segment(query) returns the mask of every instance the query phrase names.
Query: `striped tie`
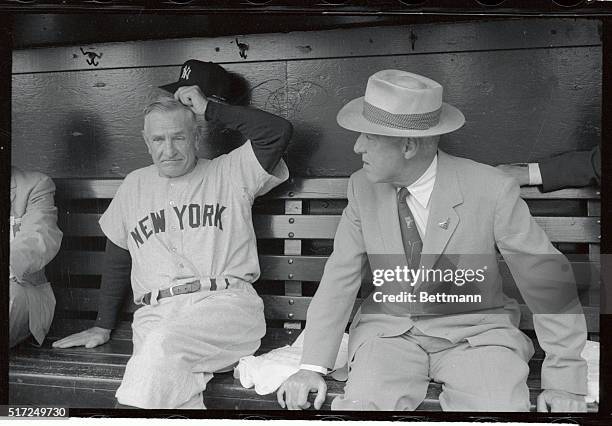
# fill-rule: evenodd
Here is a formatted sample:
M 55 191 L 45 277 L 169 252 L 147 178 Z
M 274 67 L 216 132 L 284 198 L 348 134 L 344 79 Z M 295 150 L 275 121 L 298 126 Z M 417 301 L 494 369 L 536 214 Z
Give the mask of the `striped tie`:
M 398 193 L 397 197 L 398 207 L 398 212 L 401 231 L 404 248 L 409 268 L 414 269 L 418 269 L 419 265 L 422 248 L 422 241 L 418 231 L 414 217 L 407 204 L 406 200 L 409 194 L 408 188 L 402 187 Z

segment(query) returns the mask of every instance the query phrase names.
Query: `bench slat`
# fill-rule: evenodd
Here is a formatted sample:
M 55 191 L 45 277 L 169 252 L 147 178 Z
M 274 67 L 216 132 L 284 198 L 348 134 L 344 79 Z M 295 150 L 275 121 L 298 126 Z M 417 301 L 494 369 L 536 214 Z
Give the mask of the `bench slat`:
M 312 298 L 304 296 L 261 295 L 264 305 L 265 318 L 271 319 L 301 321 L 306 320 L 306 312 Z M 55 288 L 54 289 L 57 301 L 57 305 L 62 307 L 67 310 L 97 312 L 98 289 Z M 585 315 L 587 323 L 587 327 L 590 332 L 599 332 L 599 309 L 590 307 L 584 307 Z M 529 310 L 525 305 L 521 305 L 522 318 L 519 328 L 523 330 L 533 330 L 533 325 L 532 317 Z M 127 300 L 124 306 L 125 312 L 134 312 L 138 307 L 131 300 Z M 361 300 L 358 299 L 355 303 L 353 310 L 353 315 Z
M 348 178 L 293 178 L 287 182 L 271 191 L 265 198 L 286 199 L 345 199 L 348 182 Z M 113 198 L 116 191 L 123 179 L 89 179 L 59 178 L 54 180 L 57 188 L 56 197 L 63 199 L 67 198 L 74 199 L 108 199 Z M 578 188 L 572 188 L 544 193 L 537 187 L 522 187 L 521 196 L 525 199 L 600 199 L 600 190 L 594 187 Z
M 340 219 L 339 215 L 255 215 L 252 220 L 257 238 L 262 239 L 333 239 Z M 600 243 L 599 218 L 595 217 L 534 217 L 535 221 L 540 225 L 553 242 L 582 243 Z M 59 224 L 66 236 L 93 237 L 104 237 L 98 223 L 101 214 L 87 213 L 78 213 L 74 214 L 60 214 Z
M 54 182 L 56 186 L 56 192 L 55 196 L 57 200 L 76 199 L 112 199 L 116 192 L 122 182 L 122 179 L 93 179 L 71 178 L 55 178 Z
M 96 406 L 112 408 L 114 401 L 110 392 L 114 392 L 119 386 L 125 368 L 121 366 L 108 367 L 91 364 L 68 364 L 75 367 L 74 372 L 63 363 L 54 362 L 29 364 L 16 361 L 11 363 L 9 378 L 12 393 L 20 394 L 24 392 L 30 396 L 38 389 L 36 404 L 53 405 L 66 397 L 66 393 L 77 397 L 70 405 L 74 408 L 79 407 L 90 408 L 92 403 Z M 262 410 L 261 402 L 270 402 L 265 406 L 269 409 L 281 409 L 276 402 L 276 393 L 263 396 L 256 395 L 253 389 L 246 389 L 241 386 L 239 380 L 233 378 L 232 373 L 222 373 L 215 376 L 208 384 L 204 396 L 209 408 L 222 408 L 227 406 L 216 407 L 214 403 L 227 403 L 227 399 L 246 402 L 251 401 L 253 405 L 240 405 L 244 409 L 249 408 Z M 428 388 L 424 403 L 418 409 L 435 409 L 442 388 L 440 384 L 432 382 Z M 329 409 L 332 399 L 342 394 L 345 383 L 326 378 L 327 388 L 327 397 L 323 409 Z M 535 409 L 535 400 L 540 391 L 540 379 L 538 374 L 528 377 L 527 384 L 530 390 L 531 409 Z M 86 396 L 85 405 L 83 403 L 82 395 Z M 597 407 L 589 406 L 590 411 Z M 17 401 L 24 401 L 22 396 Z M 54 392 L 48 391 L 51 386 Z
M 42 362 L 85 363 L 103 365 L 124 365 L 133 352 L 132 338 L 131 323 L 126 321 L 119 324 L 118 328 L 112 332 L 110 341 L 103 345 L 93 348 L 75 347 L 60 349 L 50 347 L 52 342 L 74 333 L 82 331 L 95 325 L 93 320 L 63 319 L 58 322 L 54 321 L 53 330 L 47 337 L 41 348 L 24 345 L 11 354 L 11 364 L 16 365 L 20 364 Z M 273 349 L 294 343 L 301 330 L 293 330 L 281 328 L 269 327 L 256 354 L 266 353 Z
M 44 377 L 37 378 L 33 383 L 27 383 L 28 378 L 24 378 L 17 373 L 11 373 L 9 377 L 9 403 L 14 405 L 53 406 L 66 406 L 66 401 L 70 401 L 71 408 L 113 408 L 116 402 L 114 395 L 119 383 L 112 389 L 99 389 L 96 382 L 84 384 L 84 387 L 74 387 L 69 383 L 63 383 L 56 381 L 54 385 L 49 385 Z M 272 411 L 281 409 L 276 401 L 276 393 L 264 396 L 256 395 L 254 390 L 241 389 L 239 396 L 232 392 L 224 391 L 224 396 L 215 396 L 224 387 L 223 379 L 216 376 L 204 393 L 204 402 L 209 409 L 240 410 Z M 442 386 L 431 382 L 426 398 L 418 407 L 416 411 L 441 411 L 438 399 Z M 328 380 L 328 393 L 322 410 L 330 410 L 333 398 L 338 395 L 337 386 L 344 386 L 344 383 Z M 539 390 L 540 381 L 528 381 L 528 386 L 533 386 L 530 390 L 531 411 L 535 411 L 535 403 Z M 248 418 L 263 419 L 274 418 L 265 412 L 260 414 L 254 413 Z M 598 404 L 588 403 L 587 411 L 593 413 L 598 412 Z M 324 416 L 322 412 L 320 420 L 331 419 L 346 420 L 340 417 Z M 412 414 L 404 420 L 417 421 L 422 417 Z M 310 395 L 311 404 L 314 396 Z M 228 373 L 222 377 L 229 377 Z M 398 416 L 397 420 L 403 419 Z
M 600 243 L 600 230 L 598 222 L 598 218 L 592 217 L 534 217 L 535 221 L 539 224 L 546 233 L 552 242 L 583 243 Z
M 275 280 L 320 281 L 328 256 L 311 256 L 301 255 L 297 256 L 281 255 L 259 255 L 261 273 L 260 280 Z M 104 263 L 104 253 L 100 251 L 86 251 L 66 250 L 59 253 L 51 267 L 51 271 L 58 270 L 68 274 L 81 275 L 101 275 Z M 598 274 L 595 269 L 597 265 L 584 261 L 575 261 L 571 263 L 577 282 L 577 286 L 579 290 L 587 288 L 598 282 Z M 508 290 L 515 287 L 510 271 L 505 261 L 499 260 L 500 272 L 504 281 L 504 289 Z
M 12 358 L 9 379 L 11 390 L 18 389 L 24 391 L 23 386 L 38 387 L 47 391 L 39 394 L 38 404 L 44 402 L 48 404 L 56 401 L 58 395 L 49 396 L 49 386 L 53 387 L 55 393 L 62 397 L 71 389 L 79 389 L 78 395 L 87 394 L 87 392 L 114 391 L 118 388 L 125 368 L 124 364 L 113 365 L 90 363 L 86 363 L 84 359 L 79 362 L 52 361 L 42 362 L 30 361 L 26 359 Z M 268 409 L 281 409 L 275 403 L 276 397 L 275 393 L 264 396 L 256 395 L 253 389 L 246 389 L 241 386 L 239 380 L 235 379 L 231 373 L 216 374 L 208 386 L 204 396 L 209 408 L 216 408 L 213 401 L 220 403 L 227 403 L 227 398 L 246 402 L 251 401 L 254 409 L 261 409 L 261 402 L 270 402 Z M 530 366 L 532 373 L 526 382 L 530 390 L 531 409 L 535 409 L 535 400 L 540 391 L 539 363 Z M 424 403 L 420 406 L 419 410 L 434 408 L 442 390 L 441 384 L 431 382 L 428 388 Z M 326 380 L 328 392 L 324 409 L 329 409 L 332 399 L 342 394 L 345 383 L 336 381 L 328 378 Z M 111 403 L 106 407 L 112 407 L 112 398 L 110 394 L 105 398 L 91 398 L 94 403 Z M 597 409 L 595 405 L 589 405 L 589 410 Z M 34 389 L 30 388 L 26 393 L 30 395 Z M 78 405 L 71 404 L 72 408 L 82 406 Z

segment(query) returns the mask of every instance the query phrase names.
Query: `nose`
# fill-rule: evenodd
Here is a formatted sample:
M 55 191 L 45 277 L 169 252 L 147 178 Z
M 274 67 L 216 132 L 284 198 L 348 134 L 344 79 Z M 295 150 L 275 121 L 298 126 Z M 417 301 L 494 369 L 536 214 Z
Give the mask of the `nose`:
M 168 138 L 164 140 L 163 147 L 163 153 L 165 158 L 173 158 L 176 152 L 176 150 L 174 144 L 170 138 Z
M 354 145 L 354 152 L 357 154 L 361 154 L 365 152 L 366 150 L 366 139 L 362 132 L 357 139 Z

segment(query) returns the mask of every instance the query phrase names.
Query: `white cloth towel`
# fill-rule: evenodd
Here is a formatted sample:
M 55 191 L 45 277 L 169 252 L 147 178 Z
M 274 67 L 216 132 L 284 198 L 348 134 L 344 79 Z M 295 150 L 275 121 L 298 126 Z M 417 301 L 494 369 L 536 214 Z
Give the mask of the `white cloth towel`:
M 299 370 L 304 338 L 302 332 L 291 346 L 288 345 L 258 356 L 250 356 L 242 357 L 234 370 L 234 377 L 239 378 L 242 386 L 248 388 L 255 387 L 256 394 L 263 395 L 275 392 L 286 379 Z M 346 366 L 348 359 L 348 333 L 344 334 L 334 366 L 334 370 L 339 370 Z
M 587 403 L 599 402 L 599 371 L 600 349 L 599 342 L 591 341 L 587 340 L 586 344 L 581 354 L 582 358 L 586 360 L 587 364 L 587 395 L 585 399 Z

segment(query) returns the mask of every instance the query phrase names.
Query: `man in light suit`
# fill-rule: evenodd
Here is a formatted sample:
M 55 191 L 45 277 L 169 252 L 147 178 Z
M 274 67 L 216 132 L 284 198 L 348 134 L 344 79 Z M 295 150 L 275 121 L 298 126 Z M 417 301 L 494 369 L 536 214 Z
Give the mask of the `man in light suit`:
M 57 210 L 54 204 L 55 187 L 51 179 L 42 173 L 23 171 L 16 167 L 12 167 L 10 192 L 11 202 L 10 225 L 10 259 L 9 272 L 10 276 L 9 301 L 9 343 L 11 348 L 24 340 L 31 334 L 38 344 L 42 344 L 52 322 L 55 305 L 55 300 L 51 287 L 44 274 L 44 268 L 56 255 L 60 247 L 62 234 L 57 225 Z
M 450 270 L 455 278 L 445 282 L 425 281 L 422 277 L 402 282 L 392 275 L 363 302 L 351 323 L 349 345 L 349 376 L 343 395 L 333 400 L 332 410 L 415 410 L 425 398 L 430 379 L 443 384 L 440 403 L 443 410 L 492 411 L 526 411 L 530 409 L 529 390 L 526 383 L 533 347 L 530 339 L 518 329 L 520 313 L 516 302 L 504 295 L 496 258 L 496 247 L 504 257 L 522 295 L 534 315 L 534 328 L 546 355 L 541 372 L 543 392 L 538 396 L 538 411 L 585 411 L 586 362 L 579 356 L 586 340 L 586 322 L 575 291 L 572 269 L 563 255 L 558 252 L 531 216 L 514 180 L 495 168 L 444 153 L 438 147 L 439 135 L 454 131 L 465 123 L 460 111 L 442 101 L 442 86 L 430 79 L 404 71 L 384 70 L 369 77 L 365 96 L 344 105 L 337 118 L 341 127 L 361 133 L 353 150 L 363 158 L 363 168 L 352 175 L 348 185 L 348 201 L 335 236 L 334 249 L 308 311 L 301 369 L 283 384 L 277 394 L 280 405 L 292 409 L 309 408 L 308 392 L 318 392 L 313 406 L 318 409 L 325 400 L 326 386 L 322 376 L 332 367 L 361 282 L 366 260 L 373 271 L 408 265 L 411 270 Z M 419 300 L 421 292 L 481 296 L 481 300 L 471 303 Z M 460 283 L 456 272 L 479 269 L 486 272 L 482 282 Z M 398 304 L 399 297 L 383 299 L 382 293 L 393 296 L 413 294 L 415 298 Z

